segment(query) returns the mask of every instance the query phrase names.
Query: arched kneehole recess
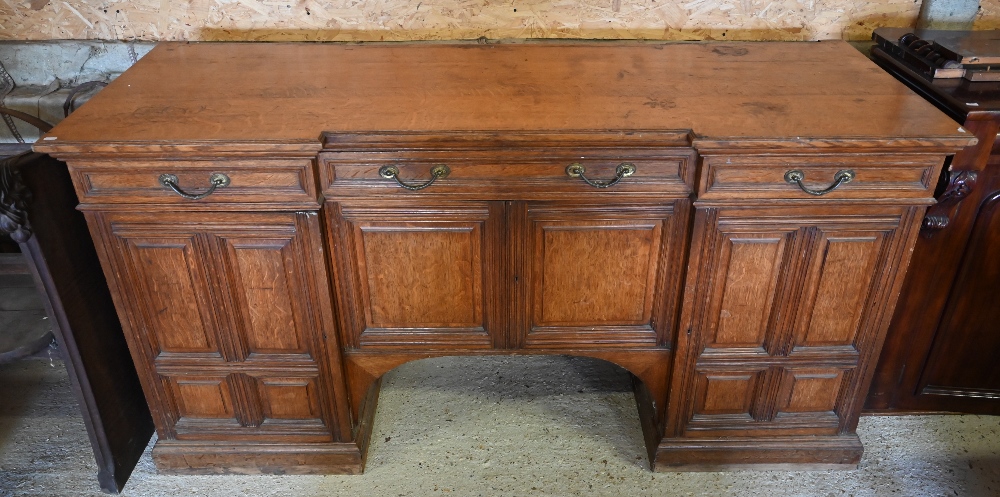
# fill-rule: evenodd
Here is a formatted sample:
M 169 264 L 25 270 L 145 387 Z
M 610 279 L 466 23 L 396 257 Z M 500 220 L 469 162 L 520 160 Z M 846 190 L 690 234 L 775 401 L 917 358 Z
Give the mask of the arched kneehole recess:
M 649 467 L 634 396 L 631 373 L 618 365 L 594 358 L 559 355 L 538 356 L 440 357 L 409 362 L 394 369 L 380 378 L 381 391 L 371 390 L 379 399 L 372 429 L 367 468 L 371 470 L 391 461 L 393 465 L 413 466 L 414 470 L 451 466 L 457 470 L 501 470 L 504 466 L 527 461 L 535 466 L 572 464 L 591 469 L 631 466 Z M 580 460 L 578 454 L 587 454 L 587 459 Z

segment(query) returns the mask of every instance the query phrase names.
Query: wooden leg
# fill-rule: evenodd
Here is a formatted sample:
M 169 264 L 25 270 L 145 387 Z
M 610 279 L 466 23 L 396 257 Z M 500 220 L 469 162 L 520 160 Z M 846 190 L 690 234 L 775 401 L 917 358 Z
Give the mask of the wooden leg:
M 76 196 L 65 164 L 40 154 L 29 154 L 4 160 L 0 167 L 0 174 L 8 175 L 3 184 L 14 189 L 5 196 L 24 210 L 8 209 L 21 224 L 0 223 L 18 242 L 35 278 L 52 321 L 53 334 L 63 354 L 73 391 L 79 404 L 94 452 L 98 468 L 98 481 L 104 491 L 116 493 L 123 487 L 152 435 L 154 426 L 84 217 L 76 209 Z M 31 201 L 17 202 L 30 197 Z

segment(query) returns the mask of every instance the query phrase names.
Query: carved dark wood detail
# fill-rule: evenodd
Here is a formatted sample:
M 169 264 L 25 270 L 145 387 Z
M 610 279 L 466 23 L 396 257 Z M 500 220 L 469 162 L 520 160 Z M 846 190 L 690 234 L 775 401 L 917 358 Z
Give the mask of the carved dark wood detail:
M 981 414 L 1000 414 L 1000 371 L 995 352 L 1000 346 L 1000 323 L 996 295 L 1000 277 L 1000 266 L 995 255 L 1000 244 L 999 206 L 990 200 L 1000 194 L 1000 150 L 997 139 L 1000 123 L 1000 99 L 996 98 L 998 83 L 978 83 L 974 85 L 942 85 L 923 77 L 886 53 L 874 48 L 872 54 L 878 64 L 917 93 L 949 114 L 967 133 L 976 137 L 979 142 L 957 152 L 950 161 L 950 175 L 941 179 L 939 204 L 931 207 L 913 251 L 911 264 L 906 276 L 868 396 L 865 408 L 878 412 L 948 411 Z M 924 30 L 920 36 L 929 39 L 945 35 L 956 44 L 975 39 L 976 32 L 938 32 Z
M 28 204 L 31 199 L 31 193 L 23 182 L 16 165 L 22 157 L 18 155 L 0 160 L 0 232 L 9 234 L 15 242 L 24 243 L 31 238 L 31 230 L 27 212 Z
M 949 171 L 948 187 L 938 196 L 938 203 L 931 207 L 923 221 L 922 228 L 922 235 L 928 237 L 950 225 L 950 220 L 961 201 L 972 193 L 978 178 L 977 172 L 968 170 Z
M 946 228 L 950 222 L 950 217 L 943 215 L 929 215 L 924 218 L 922 225 L 923 230 L 940 230 Z M 923 233 L 927 236 L 933 233 L 930 231 Z

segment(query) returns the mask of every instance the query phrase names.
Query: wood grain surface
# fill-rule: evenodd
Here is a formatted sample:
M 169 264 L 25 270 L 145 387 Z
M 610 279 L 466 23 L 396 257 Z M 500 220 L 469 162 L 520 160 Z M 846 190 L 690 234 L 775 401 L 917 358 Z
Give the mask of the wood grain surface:
M 432 45 L 162 44 L 37 143 L 35 149 L 58 155 L 92 147 L 90 151 L 162 150 L 167 147 L 196 151 L 199 147 L 229 145 L 235 150 L 272 150 L 318 145 L 319 132 L 385 131 L 582 130 L 694 130 L 697 147 L 734 141 L 763 140 L 792 145 L 834 146 L 849 143 L 904 143 L 908 140 L 932 140 L 965 145 L 971 137 L 929 104 L 900 85 L 845 42 L 810 43 L 553 44 L 498 45 Z

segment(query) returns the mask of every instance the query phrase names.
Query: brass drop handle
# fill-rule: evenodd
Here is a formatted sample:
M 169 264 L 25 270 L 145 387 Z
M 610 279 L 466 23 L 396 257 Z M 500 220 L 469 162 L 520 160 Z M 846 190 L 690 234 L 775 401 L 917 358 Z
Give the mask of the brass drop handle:
M 445 165 L 437 165 L 431 168 L 431 179 L 421 184 L 411 184 L 405 183 L 399 179 L 399 169 L 395 166 L 382 166 L 379 170 L 379 175 L 384 178 L 389 179 L 394 179 L 399 186 L 412 191 L 420 190 L 429 187 L 438 179 L 447 177 L 450 173 L 450 168 Z
M 834 176 L 834 183 L 830 186 L 821 190 L 814 190 L 807 187 L 802 183 L 805 178 L 804 172 L 800 170 L 790 170 L 785 173 L 784 178 L 787 183 L 791 184 L 795 184 L 804 192 L 811 195 L 820 196 L 832 192 L 842 185 L 852 181 L 856 175 L 853 170 L 840 170 Z
M 213 173 L 210 177 L 210 186 L 205 192 L 198 194 L 187 193 L 179 188 L 177 175 L 169 174 L 161 174 L 158 181 L 164 186 L 168 187 L 177 194 L 187 199 L 198 200 L 205 198 L 215 192 L 217 188 L 227 187 L 230 183 L 230 179 L 226 174 L 220 173 Z
M 581 163 L 574 163 L 567 166 L 566 171 L 567 175 L 572 178 L 580 178 L 589 185 L 596 188 L 607 188 L 615 185 L 620 182 L 623 178 L 633 175 L 636 171 L 636 165 L 626 162 L 618 165 L 616 169 L 616 175 L 614 179 L 610 180 L 592 180 L 584 176 L 585 168 Z

